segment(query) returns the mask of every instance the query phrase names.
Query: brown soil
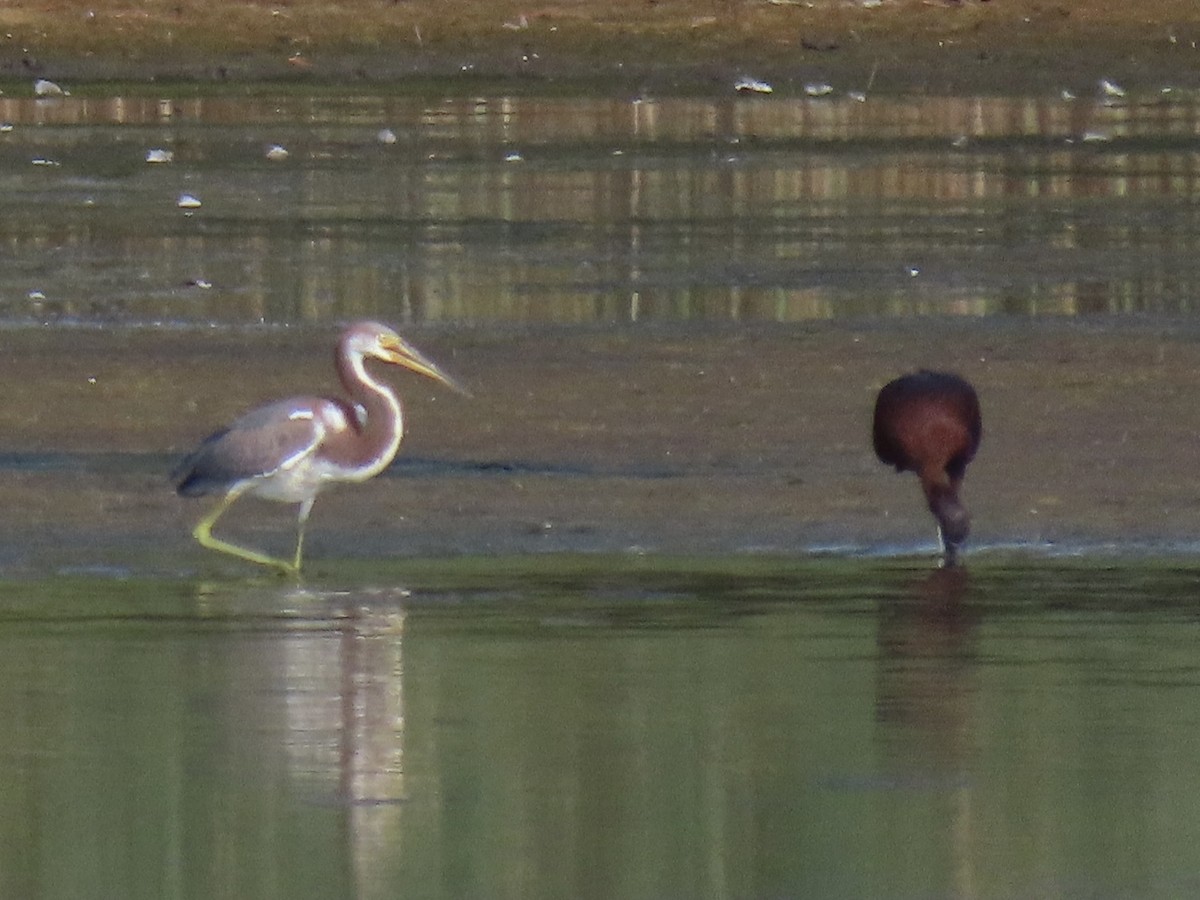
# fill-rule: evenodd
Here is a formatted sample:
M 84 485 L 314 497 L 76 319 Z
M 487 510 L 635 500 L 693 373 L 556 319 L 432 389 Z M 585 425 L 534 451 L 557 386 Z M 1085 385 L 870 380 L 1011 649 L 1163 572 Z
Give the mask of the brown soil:
M 781 328 L 542 333 L 471 331 L 413 336 L 476 392 L 467 400 L 412 377 L 396 378 L 409 410 L 409 428 L 399 469 L 371 484 L 333 489 L 318 502 L 311 525 L 313 557 L 647 548 L 669 552 L 797 551 L 818 546 L 929 542 L 934 530 L 913 477 L 896 475 L 873 458 L 867 435 L 874 392 L 890 377 L 932 361 L 970 376 L 980 391 L 986 420 L 983 447 L 968 475 L 964 497 L 975 516 L 975 543 L 1062 541 L 1187 541 L 1195 532 L 1200 486 L 1195 460 L 1200 408 L 1194 401 L 1195 372 L 1200 371 L 1200 336 L 1188 327 L 927 321 Z M 12 387 L 0 417 L 8 452 L 67 454 L 44 471 L 6 472 L 0 500 L 11 513 L 0 528 L 9 553 L 31 541 L 67 541 L 103 547 L 126 542 L 206 560 L 187 535 L 205 505 L 175 497 L 165 479 L 173 457 L 251 404 L 290 393 L 334 389 L 328 358 L 331 334 L 323 330 L 265 334 L 13 332 L 0 359 L 0 379 Z M 225 530 L 282 552 L 294 522 L 290 508 L 248 500 L 234 509 Z M 134 457 L 103 462 L 110 451 Z
M 1190 0 L 884 0 L 876 5 L 855 0 L 623 0 L 526 3 L 516 0 L 395 0 L 391 2 L 288 0 L 273 3 L 202 0 L 130 0 L 101 4 L 83 0 L 16 0 L 0 8 L 0 72 L 21 80 L 36 75 L 60 78 L 119 80 L 190 78 L 234 81 L 267 78 L 392 81 L 416 75 L 511 79 L 530 89 L 596 83 L 642 89 L 703 91 L 728 86 L 736 72 L 774 81 L 778 90 L 800 90 L 805 82 L 822 79 L 845 89 L 953 91 L 970 90 L 1024 91 L 1088 86 L 1103 76 L 1146 89 L 1200 84 L 1200 5 Z

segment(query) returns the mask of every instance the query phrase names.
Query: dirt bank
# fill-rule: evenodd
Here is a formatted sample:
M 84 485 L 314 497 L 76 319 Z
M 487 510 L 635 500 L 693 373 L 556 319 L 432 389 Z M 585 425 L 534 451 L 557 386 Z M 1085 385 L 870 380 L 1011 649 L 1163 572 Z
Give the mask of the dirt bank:
M 645 549 L 677 553 L 722 553 L 755 550 L 802 554 L 821 547 L 868 548 L 930 544 L 934 529 L 914 478 L 895 474 L 875 461 L 868 438 L 873 393 L 894 374 L 932 363 L 964 372 L 977 384 L 984 406 L 985 443 L 967 478 L 965 498 L 975 515 L 975 547 L 1010 543 L 1177 547 L 1194 539 L 1200 483 L 1193 461 L 1200 417 L 1194 394 L 1200 339 L 1194 327 L 1057 321 L 990 323 L 929 319 L 771 328 L 573 330 L 551 334 L 501 329 L 412 334 L 415 340 L 476 392 L 469 401 L 412 378 L 395 378 L 408 406 L 410 431 L 396 469 L 369 485 L 330 490 L 315 509 L 310 537 L 313 559 Z M 250 404 L 299 391 L 335 389 L 329 363 L 329 328 L 264 333 L 19 331 L 6 333 L 0 376 L 11 388 L 0 422 L 7 436 L 0 501 L 11 513 L 0 526 L 3 551 L 17 561 L 47 553 L 77 565 L 158 555 L 199 565 L 214 562 L 188 536 L 206 504 L 175 497 L 165 476 L 177 455 Z M 248 499 L 229 518 L 226 531 L 283 552 L 295 527 L 292 509 Z
M 1200 84 L 1200 6 L 1192 0 L 790 0 L 609 0 L 603 3 L 453 0 L 392 2 L 289 0 L 274 3 L 197 0 L 97 3 L 81 0 L 18 0 L 0 9 L 0 75 L 21 82 L 36 76 L 83 80 L 201 79 L 207 81 L 282 79 L 391 81 L 450 76 L 512 81 L 512 90 L 603 84 L 607 89 L 702 91 L 730 88 L 738 72 L 769 80 L 778 91 L 799 91 L 816 80 L 844 89 L 952 91 L 978 90 L 1027 91 L 1092 88 L 1102 76 L 1145 91 Z

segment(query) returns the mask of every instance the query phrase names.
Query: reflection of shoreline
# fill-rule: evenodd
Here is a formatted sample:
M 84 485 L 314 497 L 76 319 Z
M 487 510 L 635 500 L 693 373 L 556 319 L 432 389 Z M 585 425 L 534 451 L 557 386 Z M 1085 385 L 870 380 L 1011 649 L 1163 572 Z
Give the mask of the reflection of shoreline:
M 20 321 L 297 323 L 371 315 L 432 323 L 578 324 L 662 321 L 781 322 L 878 316 L 1189 312 L 1200 285 L 1192 260 L 1193 222 L 1170 199 L 1197 193 L 1200 176 L 1189 163 L 1198 105 L 1181 91 L 1145 102 L 998 96 L 774 98 L 767 104 L 720 98 L 462 97 L 429 102 L 419 97 L 367 92 L 280 96 L 0 98 L 0 121 L 14 126 L 2 145 L 22 166 L 14 177 L 32 212 L 0 223 L 0 237 L 13 255 L 15 281 L 0 288 L 33 299 L 12 313 Z M 29 283 L 50 245 L 66 258 L 104 259 L 100 274 L 73 265 Z M 280 140 L 290 152 L 285 164 L 266 160 L 258 143 Z M 191 212 L 174 208 L 183 182 L 203 201 Z M 169 165 L 145 163 L 151 145 L 175 153 Z M 381 126 L 401 135 L 396 147 L 379 143 Z M 99 215 L 116 208 L 124 214 L 118 224 Z

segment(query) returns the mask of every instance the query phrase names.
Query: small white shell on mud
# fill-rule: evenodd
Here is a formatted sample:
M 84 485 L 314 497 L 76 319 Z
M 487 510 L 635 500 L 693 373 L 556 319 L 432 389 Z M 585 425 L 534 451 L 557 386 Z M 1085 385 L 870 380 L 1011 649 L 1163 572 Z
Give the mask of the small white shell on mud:
M 56 83 L 46 79 L 37 79 L 33 86 L 34 92 L 37 97 L 54 97 L 69 96 L 69 93 Z
M 37 157 L 31 160 L 31 164 L 37 166 L 54 167 L 58 167 L 62 164 L 55 160 L 43 157 Z
M 11 133 L 14 129 L 13 123 L 8 122 L 0 123 L 0 134 L 4 134 Z
M 815 82 L 805 84 L 804 89 L 805 94 L 810 97 L 823 97 L 833 93 L 833 87 L 826 83 Z
M 282 161 L 287 159 L 289 155 L 289 151 L 281 145 L 275 144 L 267 148 L 265 155 L 267 160 L 274 161 Z
M 735 91 L 742 92 L 769 94 L 773 92 L 773 86 L 767 82 L 747 76 L 743 76 L 738 78 L 734 85 Z
M 201 207 L 201 202 L 197 197 L 186 193 L 179 196 L 177 202 L 177 206 L 182 209 L 195 209 Z
M 1125 89 L 1117 83 L 1108 78 L 1103 78 L 1098 83 L 1099 89 L 1104 96 L 1112 98 L 1117 98 L 1124 97 L 1126 93 Z
M 377 141 L 382 144 L 389 145 L 397 143 L 398 138 L 394 131 L 388 128 L 384 128 L 379 131 L 376 136 Z
M 518 152 L 513 151 L 507 154 L 504 158 L 506 162 L 518 162 L 523 160 L 522 155 Z
M 853 101 L 861 103 L 866 102 L 867 98 L 866 92 L 854 90 L 856 91 L 849 91 L 846 96 Z
M 161 148 L 153 148 L 147 151 L 145 159 L 146 163 L 159 164 L 164 164 L 173 162 L 173 151 Z

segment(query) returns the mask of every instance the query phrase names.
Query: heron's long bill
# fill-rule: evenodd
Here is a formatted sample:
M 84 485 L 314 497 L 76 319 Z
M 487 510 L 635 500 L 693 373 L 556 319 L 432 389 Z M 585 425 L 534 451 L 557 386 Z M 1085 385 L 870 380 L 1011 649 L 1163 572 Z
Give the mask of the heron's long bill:
M 440 382 L 455 391 L 465 396 L 470 396 L 470 392 L 451 377 L 432 361 L 402 339 L 394 341 L 388 339 L 383 346 L 391 354 L 386 358 L 388 362 L 402 366 L 412 371 Z

